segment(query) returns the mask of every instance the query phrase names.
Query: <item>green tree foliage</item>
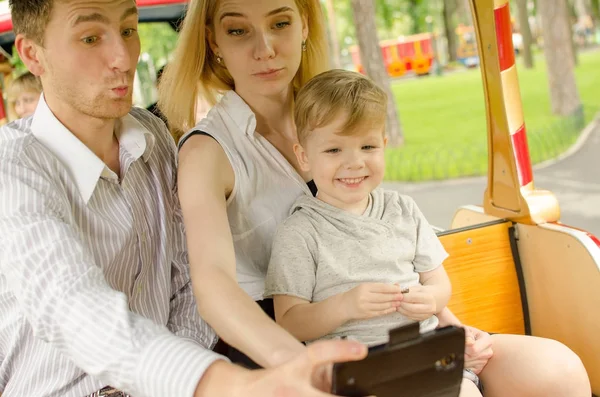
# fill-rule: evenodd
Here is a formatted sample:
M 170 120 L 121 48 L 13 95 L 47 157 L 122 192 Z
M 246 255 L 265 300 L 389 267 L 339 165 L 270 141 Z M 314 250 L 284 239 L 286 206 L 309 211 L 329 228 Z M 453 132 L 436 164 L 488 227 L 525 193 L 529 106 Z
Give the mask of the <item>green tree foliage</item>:
M 168 62 L 169 56 L 175 47 L 177 39 L 177 34 L 169 24 L 165 23 L 144 23 L 139 25 L 138 30 L 141 42 L 141 52 L 149 54 L 156 68 L 160 68 Z

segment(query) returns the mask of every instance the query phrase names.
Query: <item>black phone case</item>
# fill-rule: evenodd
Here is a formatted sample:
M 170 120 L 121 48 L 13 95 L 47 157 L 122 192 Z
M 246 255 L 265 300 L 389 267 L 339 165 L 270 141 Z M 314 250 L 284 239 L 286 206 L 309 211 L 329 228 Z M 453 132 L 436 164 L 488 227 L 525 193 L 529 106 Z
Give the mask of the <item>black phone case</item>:
M 333 394 L 350 397 L 366 396 L 389 397 L 455 397 L 459 395 L 463 372 L 465 340 L 464 329 L 452 326 L 439 329 L 423 334 L 419 334 L 419 323 L 414 323 L 390 331 L 390 341 L 386 344 L 370 348 L 368 356 L 360 361 L 335 364 L 333 372 Z

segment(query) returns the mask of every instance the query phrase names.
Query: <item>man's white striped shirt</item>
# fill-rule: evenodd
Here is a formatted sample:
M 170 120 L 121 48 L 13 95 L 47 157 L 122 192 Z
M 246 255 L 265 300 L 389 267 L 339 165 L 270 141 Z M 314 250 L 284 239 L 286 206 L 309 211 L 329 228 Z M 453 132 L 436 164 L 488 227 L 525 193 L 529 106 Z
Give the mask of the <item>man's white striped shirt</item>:
M 176 192 L 176 158 L 175 147 L 163 123 L 145 110 L 135 109 L 116 123 L 120 149 L 120 177 L 113 172 L 56 119 L 42 98 L 35 115 L 0 128 L 0 391 L 3 397 L 20 396 L 85 396 L 109 384 L 134 396 L 190 397 L 205 369 L 220 357 L 209 350 L 217 340 L 213 330 L 199 318 L 191 288 L 183 225 Z

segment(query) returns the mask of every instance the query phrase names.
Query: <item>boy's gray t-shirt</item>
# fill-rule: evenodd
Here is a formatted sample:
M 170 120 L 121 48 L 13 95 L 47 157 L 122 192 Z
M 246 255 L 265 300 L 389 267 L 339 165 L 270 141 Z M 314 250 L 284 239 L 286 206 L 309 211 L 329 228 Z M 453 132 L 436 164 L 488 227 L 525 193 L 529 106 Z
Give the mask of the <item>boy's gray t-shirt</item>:
M 291 215 L 278 229 L 274 240 L 266 282 L 265 297 L 276 295 L 290 295 L 312 302 L 319 302 L 367 282 L 398 283 L 404 288 L 419 284 L 419 273 L 436 269 L 448 256 L 437 236 L 412 199 L 396 192 L 377 189 L 372 192 L 369 206 L 363 215 L 356 215 L 330 205 L 310 196 L 302 196 L 294 204 Z M 387 342 L 389 329 L 406 324 L 411 321 L 397 312 L 389 315 L 372 319 L 348 322 L 323 339 L 346 337 L 370 345 Z M 436 316 L 421 322 L 421 332 L 432 330 L 438 325 Z

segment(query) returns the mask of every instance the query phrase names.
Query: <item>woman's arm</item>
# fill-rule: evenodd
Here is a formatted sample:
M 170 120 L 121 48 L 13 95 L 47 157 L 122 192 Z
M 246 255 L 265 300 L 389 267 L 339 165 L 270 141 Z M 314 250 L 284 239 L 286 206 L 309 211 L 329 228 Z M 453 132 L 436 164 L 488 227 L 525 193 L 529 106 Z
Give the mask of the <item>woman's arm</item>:
M 226 211 L 226 198 L 232 191 L 234 184 L 234 175 L 232 167 L 220 145 L 211 137 L 198 135 L 189 138 L 180 151 L 178 175 L 178 189 L 186 230 L 192 283 L 200 315 L 213 327 L 219 336 L 229 344 L 244 353 L 261 366 L 268 367 L 287 361 L 305 348 L 292 336 L 270 319 L 251 298 L 239 287 L 236 277 L 236 263 L 233 242 Z

